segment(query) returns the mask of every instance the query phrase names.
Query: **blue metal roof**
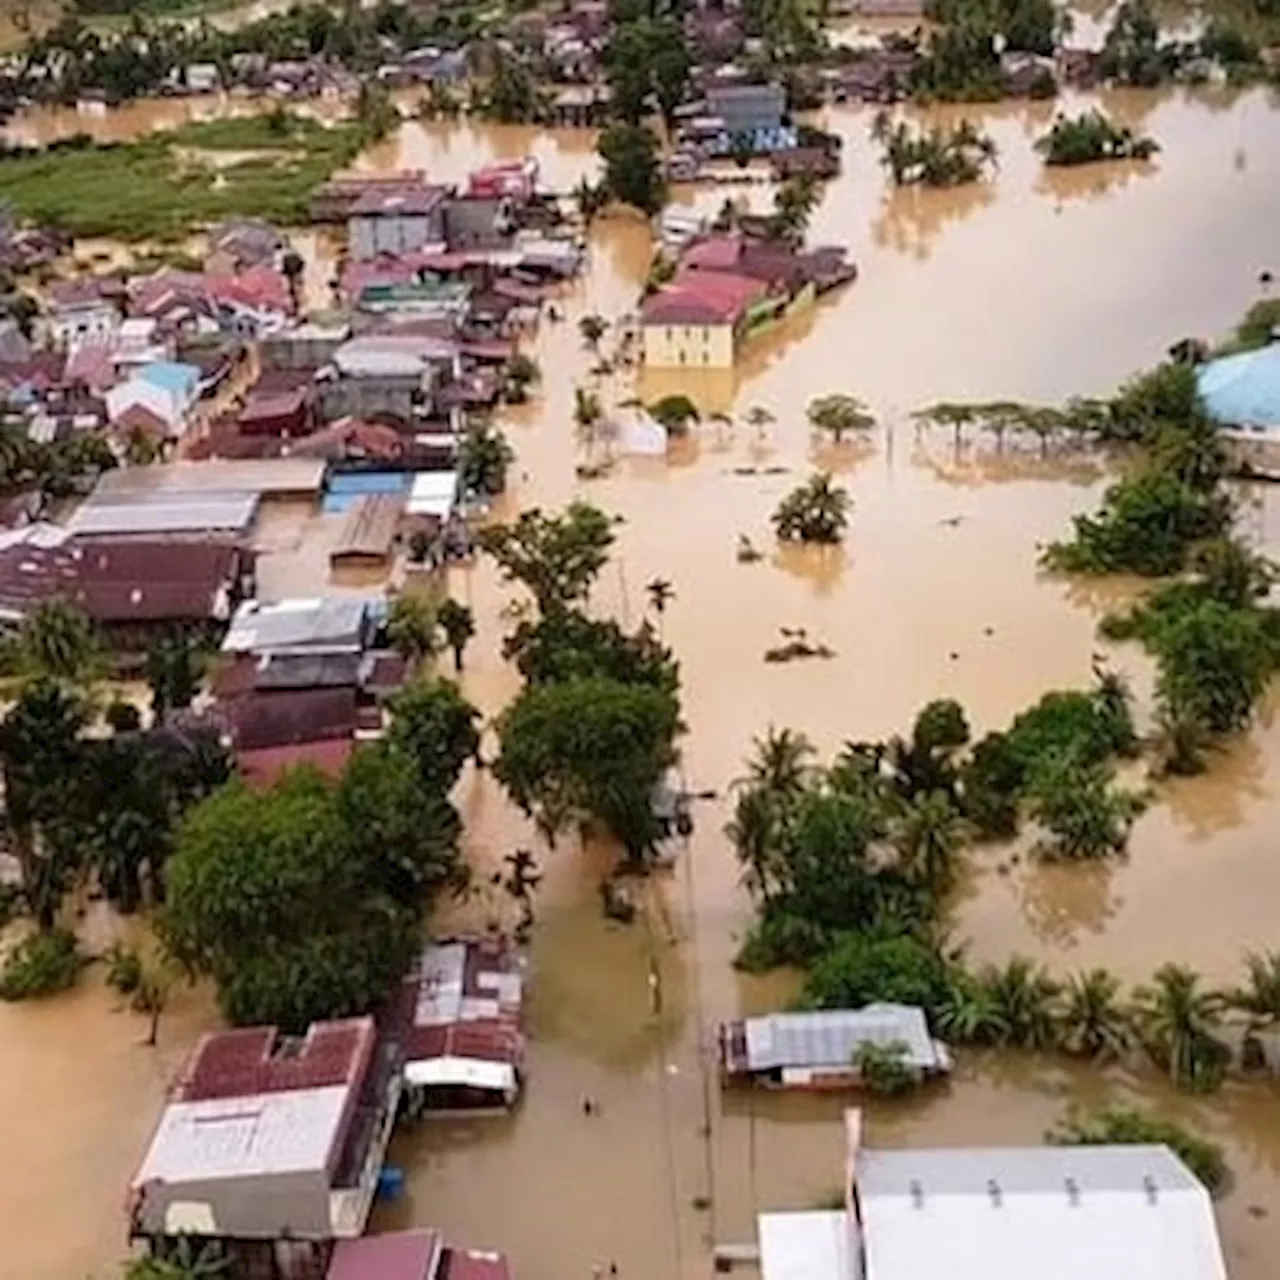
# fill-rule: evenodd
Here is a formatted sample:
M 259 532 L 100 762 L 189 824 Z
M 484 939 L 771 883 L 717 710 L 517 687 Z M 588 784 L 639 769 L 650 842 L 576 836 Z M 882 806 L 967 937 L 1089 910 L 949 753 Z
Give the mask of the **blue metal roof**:
M 137 373 L 140 378 L 170 393 L 188 396 L 194 392 L 199 382 L 200 372 L 197 366 L 177 362 L 159 361 L 142 367 Z
M 1198 371 L 1198 387 L 1209 416 L 1221 424 L 1256 429 L 1280 429 L 1280 342 L 1274 342 L 1265 347 L 1212 361 Z

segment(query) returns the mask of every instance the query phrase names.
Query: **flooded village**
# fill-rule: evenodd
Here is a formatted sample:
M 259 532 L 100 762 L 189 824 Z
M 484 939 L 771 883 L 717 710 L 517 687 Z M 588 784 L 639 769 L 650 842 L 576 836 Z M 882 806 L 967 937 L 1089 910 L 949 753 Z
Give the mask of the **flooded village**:
M 1232 454 L 1198 492 L 1218 543 L 1280 561 L 1280 511 L 1266 441 L 1280 426 L 1274 271 L 1280 271 L 1280 39 L 1260 4 L 1256 59 L 1204 37 L 1206 14 L 1158 11 L 1167 47 L 1158 76 L 1104 61 L 1116 9 L 1082 8 L 1057 49 L 982 52 L 999 90 L 960 96 L 931 38 L 967 37 L 958 6 L 828 16 L 820 56 L 799 7 L 713 4 L 680 17 L 693 54 L 676 100 L 609 61 L 631 9 L 579 0 L 470 33 L 425 10 L 377 45 L 294 52 L 275 6 L 221 13 L 173 66 L 140 71 L 139 91 L 63 85 L 57 51 L 5 95 L 0 383 L 5 405 L 0 593 L 8 718 L 0 730 L 6 797 L 4 968 L 33 936 L 75 936 L 79 950 L 50 994 L 0 1001 L 1 1275 L 33 1280 L 198 1277 L 678 1277 L 730 1274 L 890 1280 L 964 1266 L 965 1213 L 994 1273 L 1103 1274 L 1119 1255 L 1137 1274 L 1269 1280 L 1280 1245 L 1280 1089 L 1271 1070 L 1280 1003 L 1240 997 L 1247 955 L 1275 956 L 1280 743 L 1270 657 L 1231 727 L 1180 735 L 1170 723 L 1170 648 L 1104 623 L 1169 585 L 1211 579 L 1202 559 L 1071 572 L 1044 559 L 1168 444 L 1080 427 L 1131 379 L 1168 361 Z M 1013 797 L 1012 830 L 985 838 L 973 758 L 1050 692 L 1119 690 L 1127 741 L 1071 778 L 1106 798 L 1118 849 L 1076 857 L 1034 780 Z M 518 711 L 628 666 L 640 672 L 625 733 L 568 724 L 556 747 L 521 742 Z M 1122 1110 L 1174 1125 L 1192 1146 L 1052 1146 L 1045 1136 Z M 1050 165 L 1045 135 L 1094 111 L 1154 154 Z M 743 807 L 788 729 L 793 809 L 754 862 Z M 836 903 L 820 945 L 781 935 L 804 872 L 792 838 L 808 805 L 816 816 L 810 879 Z M 1198 980 L 1186 1051 L 1167 1048 L 1140 992 L 1170 962 Z M 652 730 L 641 815 L 582 790 Z M 1047 1029 L 1094 969 L 1117 987 L 1077 1038 Z M 814 476 L 848 499 L 827 527 L 774 517 Z M 965 731 L 925 750 L 917 715 L 955 702 Z M 952 181 L 964 121 L 995 155 Z M 1267 610 L 1271 575 L 1249 561 L 1240 612 Z M 983 1011 L 1013 957 L 1028 960 L 1025 990 Z M 923 967 L 881 960 L 880 937 L 906 938 Z M 1029 1013 L 1016 1002 L 1040 980 L 1067 986 Z M 941 792 L 943 816 L 926 840 L 911 820 Z M 1029 1244 L 1024 1200 L 1056 1196 Z M 553 565 L 557 536 L 600 550 Z M 1261 338 L 1232 338 L 1249 309 L 1266 320 Z

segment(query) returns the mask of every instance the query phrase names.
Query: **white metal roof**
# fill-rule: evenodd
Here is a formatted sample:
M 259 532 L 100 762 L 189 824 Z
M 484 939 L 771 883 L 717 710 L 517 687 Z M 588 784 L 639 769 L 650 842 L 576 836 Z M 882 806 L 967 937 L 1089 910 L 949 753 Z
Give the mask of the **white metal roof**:
M 861 1150 L 855 1160 L 869 1280 L 1028 1280 L 1227 1280 L 1209 1194 L 1169 1149 L 1162 1146 L 1045 1147 L 1000 1149 Z
M 760 1268 L 762 1280 L 855 1280 L 851 1229 L 844 1211 L 762 1213 L 757 1219 L 760 1251 Z M 919 1276 L 919 1280 L 943 1280 L 944 1273 Z
M 499 1018 L 504 1009 L 518 1006 L 521 999 L 522 980 L 520 973 L 483 969 L 477 971 L 474 978 L 475 991 L 469 993 L 463 988 L 468 945 L 464 942 L 428 944 L 422 951 L 419 967 L 420 974 L 414 1014 L 414 1025 L 427 1026 Z
M 414 1086 L 458 1086 L 502 1092 L 515 1091 L 517 1085 L 515 1068 L 513 1064 L 463 1057 L 446 1056 L 407 1062 L 404 1069 L 404 1077 L 407 1084 Z
M 898 1041 L 906 1046 L 906 1061 L 923 1069 L 939 1069 L 946 1065 L 931 1036 L 925 1016 L 920 1008 L 879 1002 L 856 1010 L 841 1010 L 801 1013 L 781 1013 L 745 1020 L 745 1033 L 748 1068 L 753 1071 L 764 1071 L 782 1067 L 833 1067 L 850 1065 L 857 1048 L 866 1043 L 886 1046 Z
M 357 597 L 292 598 L 272 603 L 251 600 L 240 604 L 222 644 L 222 650 L 229 653 L 297 649 L 312 651 L 338 648 L 358 651 L 362 646 L 362 629 L 370 601 Z
M 149 1149 L 134 1180 L 135 1187 L 156 1180 L 173 1183 L 252 1177 L 324 1169 L 350 1087 L 340 1085 L 231 1098 L 172 1103 L 164 1110 Z
M 253 493 L 260 494 L 275 492 L 291 493 L 318 492 L 323 482 L 327 464 L 323 459 L 293 458 L 255 460 L 212 460 L 155 464 L 142 467 L 118 468 L 104 473 L 96 486 L 93 498 L 123 494 L 138 495 L 177 490 Z
M 432 516 L 442 520 L 448 517 L 454 507 L 457 495 L 458 475 L 457 471 L 426 471 L 416 473 L 406 506 L 407 514 Z
M 189 492 L 125 493 L 93 494 L 69 517 L 68 528 L 74 535 L 199 532 L 214 530 L 243 531 L 253 522 L 259 502 L 258 492 L 202 490 Z

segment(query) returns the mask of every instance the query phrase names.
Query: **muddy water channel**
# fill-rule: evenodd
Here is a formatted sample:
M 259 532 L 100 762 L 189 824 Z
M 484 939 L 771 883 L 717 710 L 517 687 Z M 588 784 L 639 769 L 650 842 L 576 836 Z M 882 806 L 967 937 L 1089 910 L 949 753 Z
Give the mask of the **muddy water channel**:
M 1044 176 L 1029 147 L 1050 109 L 1018 106 L 982 113 L 1002 152 L 992 186 L 953 193 L 887 193 L 866 137 L 869 112 L 835 111 L 828 122 L 846 136 L 845 171 L 816 213 L 813 238 L 848 243 L 862 270 L 858 283 L 752 353 L 737 373 L 645 380 L 645 400 L 680 388 L 733 424 L 705 426 L 663 460 L 620 459 L 607 478 L 580 483 L 571 417 L 574 385 L 589 375 L 575 320 L 589 310 L 615 319 L 633 309 L 651 249 L 642 223 L 610 219 L 593 232 L 588 275 L 564 298 L 565 322 L 544 325 L 535 349 L 545 375 L 539 398 L 505 423 L 519 455 L 509 505 L 557 505 L 580 493 L 625 520 L 592 608 L 637 623 L 650 577 L 674 582 L 663 631 L 681 659 L 689 785 L 723 797 L 700 803 L 687 856 L 644 886 L 642 922 L 625 929 L 602 921 L 596 892 L 609 852 L 571 843 L 545 854 L 531 962 L 529 1091 L 511 1119 L 434 1123 L 397 1138 L 392 1157 L 409 1172 L 407 1196 L 378 1213 L 377 1226 L 431 1222 L 462 1243 L 506 1249 L 527 1280 L 586 1275 L 597 1261 L 644 1280 L 708 1275 L 710 1242 L 749 1240 L 757 1208 L 814 1205 L 836 1187 L 840 1162 L 839 1099 L 722 1096 L 710 1068 L 708 1031 L 717 1018 L 778 1006 L 795 988 L 784 976 L 744 980 L 729 964 L 750 913 L 722 827 L 725 793 L 755 735 L 771 723 L 804 730 L 823 750 L 901 729 L 930 697 L 960 698 L 979 731 L 999 725 L 1046 689 L 1087 683 L 1099 615 L 1116 594 L 1036 575 L 1036 548 L 1095 500 L 1104 478 L 1090 461 L 916 436 L 907 411 L 935 399 L 1048 399 L 1105 391 L 1186 334 L 1221 332 L 1249 303 L 1258 271 L 1280 261 L 1280 114 L 1260 93 L 1231 100 L 1115 95 L 1104 105 L 1162 142 L 1154 165 Z M 1101 963 L 1136 981 L 1170 958 L 1226 981 L 1246 948 L 1280 945 L 1273 905 L 1280 883 L 1271 834 L 1280 820 L 1280 728 L 1269 716 L 1205 778 L 1170 786 L 1137 825 L 1128 858 L 1104 869 L 1048 869 L 980 853 L 956 896 L 955 926 L 979 958 L 1027 952 L 1060 971 Z M 110 1276 L 122 1251 L 120 1203 L 170 1071 L 211 1013 L 201 993 L 187 994 L 155 1051 L 91 980 L 82 992 L 39 1009 L 0 1007 L 0 1130 L 9 1140 L 0 1178 L 1 1274 L 41 1280 Z M 1171 1099 L 1154 1083 L 1015 1057 L 966 1055 L 951 1086 L 906 1103 L 871 1106 L 872 1142 L 1035 1142 L 1070 1102 L 1141 1096 L 1226 1143 L 1237 1182 L 1219 1209 L 1234 1280 L 1270 1280 L 1280 1248 L 1280 1092 L 1236 1085 L 1209 1101 Z M 536 153 L 548 184 L 564 189 L 595 165 L 590 135 L 409 124 L 361 167 L 419 167 L 448 180 L 492 156 Z M 838 470 L 855 497 L 851 534 L 841 550 L 774 553 L 767 519 L 778 498 L 817 462 Z M 498 655 L 510 593 L 483 562 L 452 584 L 478 611 L 465 688 L 489 718 L 514 694 L 517 680 Z M 484 773 L 460 783 L 470 858 L 483 869 L 517 846 L 542 847 Z M 886 424 L 866 446 L 815 454 L 803 421 L 806 400 L 834 389 L 862 395 Z M 783 627 L 802 627 L 836 651 L 833 660 L 777 666 L 761 661 Z M 1260 492 L 1247 496 L 1244 520 L 1262 548 L 1280 553 L 1280 518 Z M 1150 672 L 1130 647 L 1109 656 L 1146 698 Z M 777 417 L 762 435 L 741 421 L 756 403 Z M 735 562 L 741 534 L 767 553 L 759 564 Z M 600 389 L 612 405 L 636 393 L 620 377 Z M 711 211 L 726 193 L 706 189 L 686 198 Z M 477 922 L 504 906 L 481 901 L 466 909 Z M 581 1115 L 584 1093 L 599 1100 L 601 1115 Z M 762 207 L 769 189 L 734 188 Z

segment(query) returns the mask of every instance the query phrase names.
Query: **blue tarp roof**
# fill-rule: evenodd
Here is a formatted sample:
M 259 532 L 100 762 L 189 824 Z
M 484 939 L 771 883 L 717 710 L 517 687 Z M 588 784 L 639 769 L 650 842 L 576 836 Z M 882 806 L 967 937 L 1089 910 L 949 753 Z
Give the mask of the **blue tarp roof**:
M 174 394 L 189 395 L 195 390 L 200 378 L 200 370 L 196 366 L 182 363 L 162 361 L 152 363 L 142 367 L 137 373 L 140 378 L 164 390 Z
M 1207 411 L 1214 420 L 1225 425 L 1263 429 L 1280 429 L 1280 342 L 1274 342 L 1265 347 L 1212 361 L 1198 371 L 1198 386 Z

